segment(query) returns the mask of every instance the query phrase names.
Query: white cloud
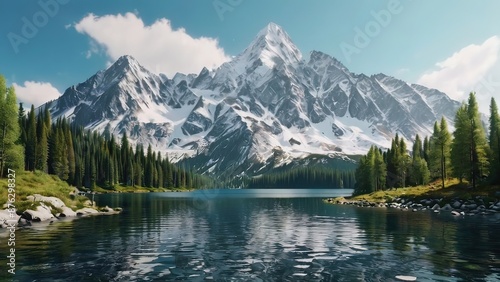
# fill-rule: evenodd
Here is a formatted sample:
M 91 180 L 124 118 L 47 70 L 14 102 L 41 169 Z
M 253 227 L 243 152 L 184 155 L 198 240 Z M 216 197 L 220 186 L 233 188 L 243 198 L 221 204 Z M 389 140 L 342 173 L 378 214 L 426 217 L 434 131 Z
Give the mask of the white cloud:
M 13 83 L 16 93 L 17 99 L 25 104 L 25 108 L 30 108 L 32 103 L 36 108 L 37 107 L 48 101 L 56 99 L 60 97 L 61 93 L 54 87 L 50 83 L 30 81 L 25 81 L 23 85 L 19 85 L 15 83 Z
M 443 61 L 436 63 L 437 69 L 424 74 L 419 78 L 418 83 L 444 92 L 454 99 L 461 101 L 467 99 L 468 94 L 472 91 L 476 91 L 479 99 L 480 106 L 488 108 L 488 104 L 482 105 L 480 104 L 489 103 L 489 98 L 496 93 L 486 93 L 484 90 L 484 81 L 488 80 L 490 77 L 500 70 L 499 60 L 500 46 L 500 37 L 494 36 L 489 38 L 480 45 L 472 44 L 465 47 L 455 53 Z
M 147 68 L 155 73 L 164 73 L 171 77 L 177 72 L 188 73 L 198 73 L 203 67 L 214 68 L 229 60 L 223 49 L 219 47 L 217 39 L 206 37 L 193 38 L 182 28 L 175 30 L 171 26 L 170 21 L 164 18 L 158 20 L 148 26 L 134 13 L 128 13 L 124 14 L 99 16 L 90 13 L 74 26 L 78 32 L 87 35 L 104 50 L 111 60 L 115 60 L 124 55 L 131 55 Z M 91 43 L 90 52 L 97 53 Z

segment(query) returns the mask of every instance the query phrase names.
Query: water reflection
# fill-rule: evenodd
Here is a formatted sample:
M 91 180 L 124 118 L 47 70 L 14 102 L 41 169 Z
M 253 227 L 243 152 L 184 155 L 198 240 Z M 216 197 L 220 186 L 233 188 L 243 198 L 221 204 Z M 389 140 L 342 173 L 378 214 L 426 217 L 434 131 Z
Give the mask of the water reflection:
M 156 194 L 103 195 L 98 200 L 99 204 L 124 207 L 122 215 L 92 217 L 37 226 L 17 231 L 18 280 L 52 281 L 56 279 L 77 281 L 192 280 L 196 281 L 211 280 L 291 281 L 302 280 L 365 281 L 388 281 L 399 275 L 413 275 L 422 280 L 448 281 L 452 280 L 499 279 L 500 246 L 497 237 L 500 231 L 499 217 L 455 218 L 423 212 L 414 213 L 382 209 L 365 209 L 324 204 L 319 198 L 245 198 L 239 197 L 171 198 Z M 2 242 L 0 253 L 6 253 L 6 247 Z M 1 257 L 0 263 L 6 264 Z

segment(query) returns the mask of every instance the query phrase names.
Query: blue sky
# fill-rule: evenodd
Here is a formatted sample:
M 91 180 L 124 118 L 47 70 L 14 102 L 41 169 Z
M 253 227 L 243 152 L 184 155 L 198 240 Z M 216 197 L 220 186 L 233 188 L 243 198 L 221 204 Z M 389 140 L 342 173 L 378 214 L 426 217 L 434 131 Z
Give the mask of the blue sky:
M 365 1 L 229 0 L 113 1 L 40 0 L 36 1 L 8 1 L 1 4 L 0 15 L 2 19 L 0 49 L 0 71 L 17 90 L 20 101 L 37 105 L 62 93 L 67 87 L 85 80 L 99 70 L 104 69 L 120 55 L 130 54 L 152 71 L 165 73 L 170 77 L 177 71 L 198 73 L 204 65 L 215 67 L 241 52 L 270 21 L 283 27 L 307 59 L 310 51 L 318 50 L 336 57 L 355 73 L 375 74 L 381 72 L 410 82 L 438 88 L 459 101 L 470 91 L 477 90 L 480 100 L 488 101 L 491 96 L 500 95 L 500 16 L 500 2 L 491 0 L 478 2 L 453 0 L 435 1 L 388 0 L 378 1 Z

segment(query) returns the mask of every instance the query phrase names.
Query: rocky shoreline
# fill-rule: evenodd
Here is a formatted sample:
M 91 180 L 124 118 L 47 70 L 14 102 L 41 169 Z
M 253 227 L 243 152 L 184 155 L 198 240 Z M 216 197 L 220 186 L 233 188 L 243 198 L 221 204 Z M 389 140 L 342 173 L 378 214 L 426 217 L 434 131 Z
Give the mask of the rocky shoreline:
M 497 198 L 495 201 L 486 201 L 484 196 L 476 196 L 475 198 L 469 199 L 460 199 L 456 198 L 445 202 L 444 198 L 415 200 L 402 198 L 396 198 L 393 200 L 386 202 L 371 202 L 364 200 L 357 200 L 353 201 L 343 198 L 329 198 L 324 201 L 334 204 L 351 205 L 359 207 L 374 208 L 393 208 L 402 210 L 415 212 L 429 210 L 437 213 L 444 212 L 448 212 L 455 216 L 466 215 L 489 215 L 500 214 L 500 202 Z
M 89 201 L 85 202 L 85 207 L 75 211 L 69 207 L 66 206 L 62 200 L 56 197 L 48 197 L 37 194 L 27 196 L 27 201 L 33 202 L 31 209 L 26 209 L 20 216 L 16 213 L 12 213 L 6 209 L 0 210 L 0 228 L 6 228 L 12 226 L 11 222 L 16 222 L 15 226 L 20 227 L 32 225 L 32 222 L 39 222 L 57 220 L 61 218 L 72 217 L 78 217 L 94 215 L 107 215 L 118 214 L 123 210 L 120 208 L 111 208 L 107 206 L 103 208 L 99 208 Z

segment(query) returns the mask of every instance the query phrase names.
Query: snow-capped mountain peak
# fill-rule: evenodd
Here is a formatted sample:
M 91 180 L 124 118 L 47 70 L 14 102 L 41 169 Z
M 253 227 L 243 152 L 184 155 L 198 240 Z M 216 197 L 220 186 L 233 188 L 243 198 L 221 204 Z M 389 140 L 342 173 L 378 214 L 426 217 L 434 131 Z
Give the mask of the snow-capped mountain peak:
M 303 61 L 302 55 L 289 36 L 280 26 L 271 23 L 262 30 L 242 53 L 212 72 L 205 67 L 197 74 L 176 74 L 172 79 L 152 73 L 142 66 L 132 56 L 122 56 L 105 71 L 100 71 L 84 82 L 68 88 L 58 100 L 48 104 L 55 121 L 59 117 L 68 117 L 78 124 L 102 132 L 106 130 L 120 138 L 123 132 L 127 133 L 131 143 L 151 144 L 154 149 L 167 153 L 173 161 L 190 155 L 189 163 L 201 172 L 223 173 L 227 176 L 239 174 L 259 174 L 276 167 L 308 162 L 311 155 L 315 160 L 328 163 L 335 159 L 349 159 L 348 155 L 365 153 L 371 145 L 387 147 L 396 133 L 410 141 L 418 134 L 424 136 L 431 134 L 434 121 L 444 116 L 450 121 L 460 104 L 439 91 L 408 83 L 383 74 L 369 76 L 350 72 L 340 61 L 322 52 L 312 51 L 308 62 Z
M 285 31 L 281 27 L 274 23 L 270 23 L 263 29 L 259 33 L 247 49 L 242 53 L 241 57 L 248 61 L 252 61 L 257 59 L 261 60 L 263 64 L 270 68 L 272 68 L 278 65 L 298 64 L 302 59 L 302 54 Z

